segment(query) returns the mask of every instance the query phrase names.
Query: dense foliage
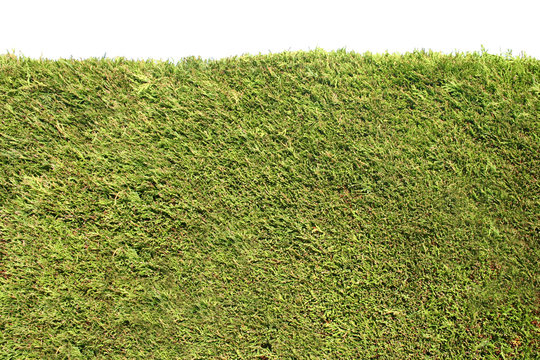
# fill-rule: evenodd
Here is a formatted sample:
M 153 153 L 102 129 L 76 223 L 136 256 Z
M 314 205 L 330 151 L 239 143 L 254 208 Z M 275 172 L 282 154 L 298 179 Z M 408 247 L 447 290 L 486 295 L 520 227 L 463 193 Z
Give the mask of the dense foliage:
M 177 63 L 120 59 L 36 60 L 8 55 L 0 56 L 0 358 L 270 359 L 339 358 L 530 358 L 539 352 L 540 323 L 539 260 L 540 61 L 532 58 L 473 54 L 446 55 L 422 51 L 398 56 L 316 51 L 208 60 L 190 58 Z

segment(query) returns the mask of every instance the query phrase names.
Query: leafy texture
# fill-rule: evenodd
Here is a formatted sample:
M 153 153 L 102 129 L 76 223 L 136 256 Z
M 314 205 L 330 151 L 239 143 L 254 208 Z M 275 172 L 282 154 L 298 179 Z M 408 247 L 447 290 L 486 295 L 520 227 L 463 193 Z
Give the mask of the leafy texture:
M 540 60 L 479 54 L 444 55 L 430 52 L 378 55 L 318 50 L 207 61 L 191 58 L 176 63 L 119 59 L 35 60 L 7 55 L 0 57 L 0 358 L 267 359 L 342 358 L 530 358 L 539 353 L 539 165 Z

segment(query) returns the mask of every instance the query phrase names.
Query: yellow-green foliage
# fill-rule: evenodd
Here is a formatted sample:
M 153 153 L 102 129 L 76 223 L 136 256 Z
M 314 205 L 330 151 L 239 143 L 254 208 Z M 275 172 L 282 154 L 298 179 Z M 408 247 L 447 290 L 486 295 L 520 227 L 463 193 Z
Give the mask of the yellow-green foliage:
M 479 54 L 444 55 L 430 52 L 379 55 L 316 51 L 204 61 L 192 58 L 175 63 L 118 59 L 35 60 L 7 55 L 0 57 L 0 358 L 221 359 L 512 358 L 532 358 L 539 352 L 539 166 L 540 60 Z

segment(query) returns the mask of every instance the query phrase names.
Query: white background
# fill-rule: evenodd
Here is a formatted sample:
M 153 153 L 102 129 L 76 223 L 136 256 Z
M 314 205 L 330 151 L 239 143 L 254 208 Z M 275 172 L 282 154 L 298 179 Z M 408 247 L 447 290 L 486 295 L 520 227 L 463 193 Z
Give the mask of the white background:
M 510 49 L 513 55 L 519 55 L 523 52 L 540 59 L 540 0 L 486 1 L 482 0 L 424 1 L 419 0 L 347 1 L 342 0 L 320 1 L 271 0 L 257 1 L 225 0 L 220 1 L 198 0 L 185 1 L 153 0 L 146 1 L 100 0 L 69 1 L 51 0 L 0 0 L 0 53 L 4 54 L 8 52 L 31 57 L 63 58 L 108 57 L 149 58 L 175 60 L 188 56 L 200 56 L 204 58 L 218 58 L 236 55 L 312 49 L 318 47 L 328 50 L 344 48 L 358 52 L 405 52 L 417 49 L 430 49 L 449 53 L 455 51 L 480 51 L 483 45 L 489 53 L 504 54 Z

